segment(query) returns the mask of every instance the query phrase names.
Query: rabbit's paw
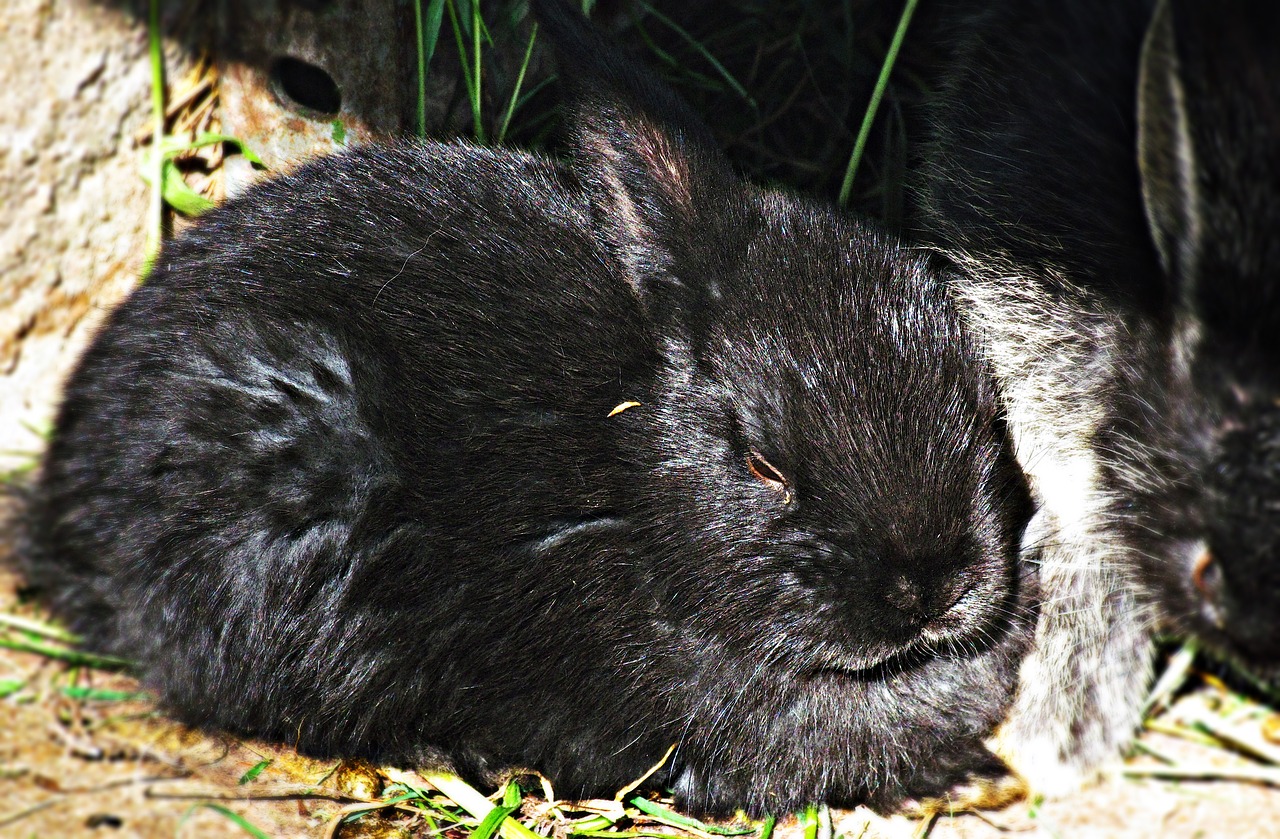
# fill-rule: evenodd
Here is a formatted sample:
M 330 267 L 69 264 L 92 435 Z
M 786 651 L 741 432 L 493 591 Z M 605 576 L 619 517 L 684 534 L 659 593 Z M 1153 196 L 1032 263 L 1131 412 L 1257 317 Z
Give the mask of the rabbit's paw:
M 938 765 L 921 774 L 913 785 L 912 794 L 899 808 L 897 812 L 912 818 L 925 818 L 940 814 L 947 814 L 979 810 L 993 810 L 1002 809 L 1028 796 L 1029 790 L 1025 781 L 1000 758 L 983 748 L 977 753 L 962 755 L 940 761 Z

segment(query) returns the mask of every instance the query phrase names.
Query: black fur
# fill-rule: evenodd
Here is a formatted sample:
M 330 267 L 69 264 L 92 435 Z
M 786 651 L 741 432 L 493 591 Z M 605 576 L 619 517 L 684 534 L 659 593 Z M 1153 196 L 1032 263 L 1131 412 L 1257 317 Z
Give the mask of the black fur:
M 1147 585 L 1155 591 L 1166 619 L 1175 630 L 1199 634 L 1219 649 L 1264 673 L 1280 674 L 1280 237 L 1280 50 L 1280 9 L 1273 3 L 1234 0 L 1219 7 L 1189 2 L 1169 3 L 1148 42 L 1140 151 L 1143 156 L 1148 213 L 1168 284 L 1176 296 L 1175 322 L 1193 337 L 1183 340 L 1181 367 L 1161 378 L 1176 401 L 1164 417 L 1146 414 L 1144 431 L 1174 453 L 1189 490 L 1174 501 L 1149 499 L 1150 506 L 1163 506 L 1165 534 L 1208 549 L 1187 551 L 1158 542 L 1144 552 L 1154 560 L 1143 568 Z M 1176 90 L 1189 157 L 1179 165 L 1172 159 L 1177 111 L 1164 98 Z
M 612 55 L 559 7 L 540 9 L 572 72 L 603 83 L 579 98 L 571 168 L 522 153 L 457 145 L 369 146 L 307 165 L 222 206 L 163 252 L 154 275 L 114 312 L 71 378 L 29 514 L 31 578 L 90 648 L 134 658 L 144 681 L 179 719 L 286 741 L 308 753 L 449 766 L 477 781 L 516 767 L 540 770 L 563 796 L 610 796 L 677 745 L 672 764 L 658 776 L 695 812 L 785 812 L 814 801 L 891 805 L 1005 771 L 981 743 L 1004 712 L 1033 618 L 1034 579 L 1015 562 L 1030 502 L 1006 438 L 992 381 L 930 264 L 856 220 L 735 178 L 697 121 L 645 72 Z
M 1207 638 L 1219 649 L 1265 669 L 1280 660 L 1280 286 L 1275 282 L 1280 224 L 1280 15 L 1271 3 L 1007 1 L 948 5 L 960 59 L 931 108 L 918 225 L 928 239 L 967 266 L 958 288 L 972 323 L 985 333 L 1006 395 L 1019 454 L 1052 524 L 1045 528 L 1045 603 L 1065 603 L 1058 617 L 1046 606 L 1035 653 L 1068 665 L 1034 669 L 1037 685 L 1026 682 L 1015 719 L 1029 720 L 1014 738 L 1061 732 L 1052 749 L 1029 749 L 1045 766 L 1018 768 L 1048 777 L 1055 762 L 1088 769 L 1122 745 L 1140 712 L 1153 624 Z

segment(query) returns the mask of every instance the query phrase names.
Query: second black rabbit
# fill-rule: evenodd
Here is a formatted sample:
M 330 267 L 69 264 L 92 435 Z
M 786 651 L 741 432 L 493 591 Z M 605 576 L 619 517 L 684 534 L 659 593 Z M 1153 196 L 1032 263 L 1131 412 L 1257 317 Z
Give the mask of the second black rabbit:
M 1280 286 L 1275 280 L 1280 220 L 1280 13 L 1274 3 L 1129 0 L 1123 2 L 955 1 L 941 7 L 959 56 L 933 104 L 920 190 L 924 206 L 916 224 L 963 269 L 954 287 L 997 369 L 1020 461 L 1028 471 L 1039 508 L 1031 542 L 1042 542 L 1044 609 L 1010 722 L 1002 731 L 1004 752 L 1041 792 L 1070 791 L 1128 743 L 1142 713 L 1156 630 L 1197 635 L 1218 649 L 1266 672 L 1280 661 Z

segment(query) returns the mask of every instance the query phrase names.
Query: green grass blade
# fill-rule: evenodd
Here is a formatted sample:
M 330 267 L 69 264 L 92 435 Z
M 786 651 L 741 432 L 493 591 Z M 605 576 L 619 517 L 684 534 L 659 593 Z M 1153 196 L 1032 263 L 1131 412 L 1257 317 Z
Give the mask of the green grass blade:
M 574 827 L 570 832 L 574 834 L 580 833 L 584 835 L 603 834 L 612 832 L 608 829 L 615 825 L 621 816 L 612 817 L 601 814 L 573 822 Z
M 425 137 L 426 132 L 425 121 L 425 113 L 426 93 L 425 89 L 426 75 L 425 44 L 425 31 L 422 4 L 422 0 L 413 0 L 417 69 L 416 131 L 419 137 Z
M 847 167 L 837 202 L 842 206 L 847 206 L 852 192 L 853 182 L 863 154 L 868 137 L 894 65 L 919 0 L 906 0 L 905 5 L 889 48 L 887 52 L 869 104 L 866 111 Z
M 215 204 L 194 190 L 186 183 L 181 174 L 171 161 L 166 161 L 162 166 L 162 194 L 164 202 L 180 213 L 189 216 L 198 216 L 213 208 Z
M 417 131 L 419 136 L 426 137 L 426 76 L 437 46 L 445 8 L 445 0 L 429 0 L 424 17 L 421 0 L 414 0 L 417 47 L 418 74 L 417 109 Z
M 171 159 L 177 155 L 187 151 L 198 149 L 220 143 L 225 143 L 232 146 L 249 161 L 256 166 L 265 168 L 266 164 L 240 139 L 234 136 L 215 132 L 200 132 L 192 141 L 170 135 L 163 137 L 159 146 L 166 160 Z
M 503 822 L 507 819 L 510 814 L 516 811 L 518 807 L 501 806 L 493 809 L 480 823 L 471 835 L 470 839 L 490 839 Z
M 93 688 L 80 686 L 63 687 L 61 691 L 63 695 L 76 700 L 105 701 L 111 702 L 130 701 L 150 698 L 147 693 L 139 691 L 124 691 Z
M 820 821 L 817 806 L 811 804 L 802 812 L 800 820 L 804 839 L 817 839 Z
M 472 14 L 472 0 L 449 0 L 450 4 L 455 6 L 456 10 L 463 33 L 466 38 L 470 38 L 471 34 L 471 26 L 473 21 Z
M 421 776 L 430 784 L 466 811 L 474 818 L 482 820 L 494 809 L 494 805 L 467 783 L 456 776 L 446 773 L 432 773 Z M 503 839 L 543 839 L 540 836 L 516 820 L 507 817 L 502 819 L 497 829 Z
M 0 638 L 0 647 L 21 652 L 40 655 L 50 659 L 62 661 L 75 666 L 86 666 L 104 670 L 119 670 L 128 669 L 133 666 L 131 661 L 110 656 L 92 654 L 49 645 L 36 641 L 16 641 L 6 638 Z
M 445 8 L 445 0 L 429 0 L 426 13 L 424 30 L 423 51 L 422 60 L 425 66 L 429 66 L 433 58 L 437 45 Z
M 267 758 L 260 761 L 244 773 L 238 780 L 238 785 L 245 785 L 257 779 L 265 769 L 271 765 L 272 759 Z
M 73 634 L 53 625 L 30 618 L 24 618 L 16 615 L 0 614 L 0 627 L 7 627 L 20 630 L 26 633 L 69 644 L 79 643 L 79 638 Z
M 726 827 L 707 824 L 698 820 L 677 813 L 652 801 L 647 800 L 643 796 L 637 795 L 627 800 L 627 805 L 635 808 L 656 821 L 676 827 L 691 829 L 722 836 L 739 836 L 754 833 L 754 828 Z
M 508 782 L 503 790 L 502 805 L 493 808 L 481 821 L 471 835 L 469 839 L 490 839 L 510 815 L 519 809 L 523 799 L 523 795 L 519 785 L 513 782 Z
M 471 100 L 475 137 L 478 143 L 485 143 L 485 133 L 482 120 L 481 101 L 482 76 L 481 49 L 482 32 L 484 32 L 483 22 L 481 17 L 479 0 L 471 0 L 472 16 L 471 34 L 472 38 L 472 57 L 474 64 L 473 72 L 474 86 Z
M 649 14 L 669 28 L 684 40 L 716 70 L 716 72 L 727 85 L 754 110 L 758 110 L 758 105 L 748 92 L 726 68 L 711 53 L 705 46 L 670 18 L 658 11 L 649 2 L 641 2 L 641 7 Z
M 195 811 L 202 808 L 211 810 L 223 816 L 256 839 L 272 839 L 268 834 L 248 821 L 246 818 L 224 806 L 209 802 L 204 802 L 193 805 L 186 812 L 180 821 L 179 825 L 186 821 Z
M 513 782 L 508 782 L 504 788 L 503 795 L 503 806 L 510 807 L 517 807 L 523 802 L 523 793 L 519 785 Z
M 538 25 L 535 21 L 530 32 L 528 43 L 508 105 L 497 134 L 496 143 L 501 144 L 504 140 L 512 117 L 518 102 L 520 94 L 532 54 L 538 30 Z
M 426 137 L 426 74 L 431 66 L 431 59 L 435 58 L 435 46 L 440 40 L 440 26 L 444 19 L 444 0 L 430 0 L 426 7 L 426 18 L 422 17 L 422 0 L 413 0 L 413 10 L 417 31 L 417 136 Z
M 163 229 L 163 156 L 159 151 L 165 132 L 165 79 L 163 53 L 160 31 L 160 0 L 150 0 L 148 16 L 148 38 L 152 83 L 152 135 L 153 152 L 150 163 L 151 169 L 151 198 L 143 263 L 140 280 L 144 280 L 150 275 L 159 254 Z
M 530 100 L 555 80 L 551 76 L 540 81 L 524 93 L 516 104 L 515 110 L 519 110 Z M 542 116 L 549 116 L 552 114 L 549 113 Z
M 232 146 L 254 166 L 263 168 L 267 168 L 265 162 L 249 148 L 244 141 L 236 137 L 226 134 L 210 132 L 202 132 L 193 140 L 185 146 L 191 149 L 199 148 L 218 143 L 225 143 Z
M 483 142 L 483 127 L 481 122 L 478 79 L 472 72 L 472 63 L 465 36 L 469 33 L 469 25 L 464 27 L 463 20 L 471 20 L 459 12 L 457 5 L 468 0 L 446 0 L 446 7 L 459 56 L 460 65 L 467 94 L 468 101 L 471 106 L 476 137 L 479 142 Z M 479 67 L 478 56 L 474 66 Z

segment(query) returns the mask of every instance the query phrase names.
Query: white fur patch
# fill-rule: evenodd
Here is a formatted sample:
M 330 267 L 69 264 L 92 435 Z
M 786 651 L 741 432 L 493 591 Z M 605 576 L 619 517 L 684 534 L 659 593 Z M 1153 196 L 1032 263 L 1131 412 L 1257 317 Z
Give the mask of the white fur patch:
M 1000 752 L 1037 792 L 1051 795 L 1069 793 L 1120 752 L 1137 726 L 1150 673 L 1150 618 L 1136 600 L 1124 546 L 1108 526 L 1109 501 L 1101 487 L 1100 458 L 1091 441 L 1106 415 L 1104 395 L 1113 376 L 1125 325 L 1096 300 L 1058 276 L 1026 276 L 1008 261 L 949 254 L 965 270 L 965 278 L 953 285 L 972 329 L 980 337 L 1000 383 L 1017 456 L 1028 476 L 1040 510 L 1027 530 L 1023 556 L 1039 561 L 1043 602 L 1033 650 L 1022 666 L 1015 706 L 997 738 Z

